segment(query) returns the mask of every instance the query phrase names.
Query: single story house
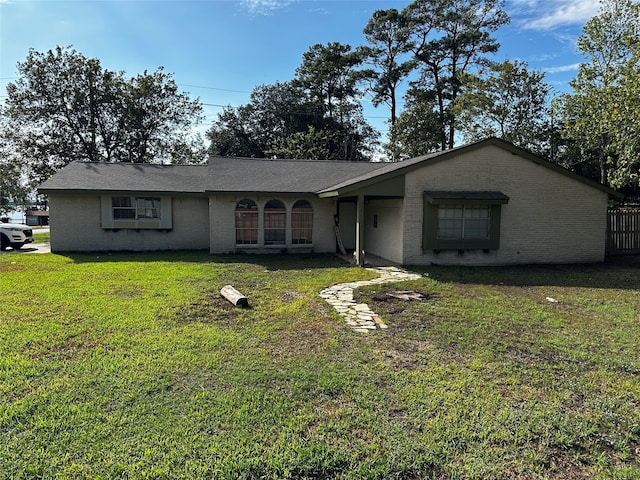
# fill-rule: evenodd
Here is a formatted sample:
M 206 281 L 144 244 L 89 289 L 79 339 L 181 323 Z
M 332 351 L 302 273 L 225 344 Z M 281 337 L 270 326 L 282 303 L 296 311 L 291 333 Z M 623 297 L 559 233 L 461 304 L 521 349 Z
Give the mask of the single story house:
M 29 209 L 25 213 L 26 224 L 30 226 L 45 226 L 49 225 L 49 212 L 45 210 Z
M 482 265 L 600 262 L 605 256 L 607 204 L 614 191 L 501 140 L 489 139 L 395 163 L 381 163 L 210 157 L 207 165 L 172 165 L 72 162 L 41 185 L 38 193 L 48 194 L 51 225 L 51 246 L 53 252 L 139 250 L 207 249 L 212 253 L 249 252 L 336 252 L 340 247 L 354 251 L 357 262 L 363 263 L 363 252 L 402 264 L 449 264 Z

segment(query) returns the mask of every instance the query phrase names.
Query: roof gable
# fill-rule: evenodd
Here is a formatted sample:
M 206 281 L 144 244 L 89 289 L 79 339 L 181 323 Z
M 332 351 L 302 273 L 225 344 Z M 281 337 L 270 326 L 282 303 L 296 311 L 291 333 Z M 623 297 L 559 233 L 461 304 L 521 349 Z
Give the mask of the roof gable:
M 447 150 L 428 154 L 399 162 L 387 164 L 374 172 L 367 173 L 355 178 L 345 180 L 333 186 L 318 192 L 321 197 L 336 196 L 371 185 L 373 183 L 391 178 L 398 175 L 403 175 L 416 169 L 440 162 L 489 146 L 494 146 L 500 148 L 520 157 L 592 187 L 615 197 L 623 197 L 618 192 L 606 186 L 570 171 L 559 165 L 550 162 L 530 152 L 498 138 L 492 137 L 484 140 L 464 145 Z

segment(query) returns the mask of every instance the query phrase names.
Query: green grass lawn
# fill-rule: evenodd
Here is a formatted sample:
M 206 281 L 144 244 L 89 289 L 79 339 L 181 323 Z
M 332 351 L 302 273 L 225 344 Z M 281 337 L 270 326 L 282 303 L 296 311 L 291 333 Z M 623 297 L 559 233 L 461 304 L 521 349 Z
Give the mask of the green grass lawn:
M 50 241 L 50 232 L 46 231 L 48 232 L 36 233 L 33 235 L 34 239 L 34 243 L 45 243 Z
M 0 254 L 0 478 L 187 478 L 492 479 L 536 479 L 640 479 L 640 269 L 623 265 L 489 268 L 421 267 L 422 280 L 362 288 L 356 295 L 380 313 L 390 329 L 364 334 L 354 333 L 317 293 L 330 284 L 375 277 L 370 271 L 348 266 L 329 256 L 213 256 L 201 253 L 59 255 Z M 219 297 L 219 289 L 230 283 L 248 297 L 252 308 L 239 310 Z M 396 288 L 424 293 L 423 301 L 401 301 L 385 295 Z

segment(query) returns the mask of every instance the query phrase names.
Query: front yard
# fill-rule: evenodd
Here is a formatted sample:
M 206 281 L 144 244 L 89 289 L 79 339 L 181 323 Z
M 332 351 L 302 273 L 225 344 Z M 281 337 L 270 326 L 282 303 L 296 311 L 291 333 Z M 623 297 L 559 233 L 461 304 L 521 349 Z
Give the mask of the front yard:
M 0 254 L 0 478 L 250 478 L 369 479 L 640 478 L 640 269 L 622 265 L 491 268 L 420 267 L 421 280 L 363 288 L 356 295 L 379 313 L 390 328 L 368 334 L 355 334 L 317 293 L 330 284 L 373 278 L 374 273 L 345 265 L 331 256 L 213 256 L 201 253 L 59 255 Z M 249 298 L 251 309 L 237 309 L 219 297 L 221 286 L 231 283 Z M 398 289 L 422 292 L 422 300 L 403 301 L 385 294 Z

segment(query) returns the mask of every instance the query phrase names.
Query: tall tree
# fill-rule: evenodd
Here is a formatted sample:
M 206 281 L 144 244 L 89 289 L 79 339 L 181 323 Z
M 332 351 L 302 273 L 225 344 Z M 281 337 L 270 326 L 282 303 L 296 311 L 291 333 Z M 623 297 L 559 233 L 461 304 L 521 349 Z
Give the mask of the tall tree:
M 549 129 L 548 99 L 550 88 L 544 81 L 544 72 L 529 71 L 527 63 L 508 60 L 502 63 L 491 63 L 487 76 L 469 76 L 456 105 L 459 127 L 467 141 L 473 141 L 491 136 L 498 137 L 540 154 L 549 152 L 549 141 L 547 137 Z
M 373 150 L 377 145 L 379 133 L 368 124 L 364 118 L 361 103 L 363 92 L 360 85 L 367 77 L 367 72 L 359 69 L 364 60 L 363 52 L 359 49 L 353 50 L 350 45 L 330 41 L 327 45 L 317 44 L 312 46 L 303 54 L 302 63 L 296 70 L 294 82 L 305 91 L 310 102 L 321 106 L 323 110 L 323 125 L 321 129 L 335 132 L 323 137 L 332 139 L 329 159 L 340 159 L 356 161 L 365 161 L 370 159 Z M 309 129 L 304 135 L 312 135 L 312 138 L 318 138 L 318 129 L 315 129 L 313 135 Z
M 548 156 L 551 161 L 579 174 L 595 181 L 600 181 L 601 176 L 599 165 L 592 160 L 597 157 L 597 152 L 588 151 L 580 141 L 570 138 L 566 136 L 565 123 L 569 118 L 577 118 L 577 108 L 573 102 L 574 96 L 567 94 L 562 94 L 553 98 L 550 103 L 550 134 L 549 132 L 550 143 Z
M 436 112 L 436 105 L 433 92 L 417 89 L 410 89 L 405 98 L 405 107 L 398 117 L 396 122 L 391 128 L 391 137 L 395 140 L 385 145 L 385 150 L 389 158 L 395 161 L 403 160 L 436 151 L 441 148 L 441 138 L 439 134 L 439 118 Z
M 248 104 L 234 108 L 230 107 L 225 108 L 207 134 L 211 143 L 210 152 L 215 154 L 233 156 L 266 157 L 276 144 L 280 144 L 283 138 L 302 132 L 307 132 L 309 126 L 322 130 L 324 118 L 323 108 L 320 103 L 309 100 L 305 91 L 293 82 L 279 82 L 272 85 L 262 85 L 254 88 Z
M 583 154 L 594 159 L 600 170 L 600 181 L 613 187 L 640 186 L 640 141 L 636 119 L 640 116 L 640 101 L 637 96 L 640 91 L 640 3 L 624 0 L 607 0 L 602 2 L 600 13 L 586 23 L 578 40 L 578 48 L 588 61 L 580 65 L 577 77 L 571 83 L 573 94 L 565 98 L 563 112 L 565 120 L 565 128 L 563 133 L 566 137 L 579 143 Z
M 257 109 L 251 104 L 235 107 L 227 106 L 218 114 L 218 118 L 207 132 L 206 137 L 210 140 L 209 153 L 214 155 L 244 157 L 264 157 L 268 146 L 261 144 L 260 137 L 254 114 Z
M 487 54 L 496 53 L 500 44 L 490 35 L 501 26 L 509 22 L 509 16 L 503 11 L 504 0 L 415 0 L 402 11 L 409 19 L 414 45 L 414 52 L 421 71 L 421 77 L 413 86 L 428 90 L 434 94 L 439 122 L 440 149 L 445 149 L 454 147 L 456 132 L 456 115 L 453 108 L 464 84 L 465 75 L 477 67 L 486 64 Z
M 372 102 L 375 107 L 385 104 L 390 108 L 389 130 L 389 143 L 385 148 L 392 161 L 398 159 L 392 155 L 399 150 L 395 138 L 395 133 L 397 129 L 393 128 L 396 122 L 398 109 L 398 88 L 416 66 L 414 59 L 409 55 L 412 46 L 411 39 L 411 32 L 409 28 L 407 18 L 395 9 L 376 10 L 363 30 L 368 44 L 360 49 L 366 62 L 372 65 L 373 69 L 368 69 L 362 72 L 370 83 L 370 90 L 373 94 Z
M 640 113 L 640 34 L 636 38 L 632 54 L 627 63 L 621 70 L 621 82 L 620 94 L 616 99 L 616 108 L 612 110 L 612 123 L 618 127 L 614 132 L 613 137 L 617 148 L 618 158 L 616 168 L 609 177 L 609 183 L 613 186 L 620 187 L 624 185 L 632 186 L 635 190 L 640 189 L 640 129 L 639 125 Z M 637 21 L 636 26 L 640 26 L 640 15 L 636 16 Z
M 15 209 L 16 205 L 24 203 L 28 192 L 24 188 L 20 162 L 9 141 L 9 134 L 4 117 L 0 116 L 0 128 L 3 133 L 0 137 L 0 217 L 4 216 Z
M 25 62 L 18 63 L 19 78 L 7 86 L 7 97 L 3 111 L 7 126 L 3 134 L 30 173 L 29 177 L 37 184 L 72 160 L 150 162 L 165 162 L 174 160 L 171 155 L 191 144 L 191 129 L 200 121 L 202 108 L 199 100 L 191 101 L 186 94 L 179 93 L 171 75 L 164 73 L 161 68 L 152 74 L 145 73 L 129 80 L 124 79 L 124 72 L 114 72 L 102 68 L 98 59 L 90 59 L 73 49 L 58 47 L 43 54 L 31 49 Z
M 297 76 L 293 81 L 255 87 L 248 104 L 236 108 L 228 107 L 223 111 L 207 134 L 211 143 L 210 152 L 219 155 L 291 158 L 321 158 L 331 160 L 365 161 L 370 159 L 377 142 L 378 133 L 365 121 L 359 101 L 362 95 L 357 85 L 363 75 L 354 68 L 361 63 L 361 57 L 347 45 L 332 43 L 327 46 L 315 45 L 304 54 L 302 65 L 296 70 Z
M 148 73 L 147 71 L 132 78 L 126 83 L 124 126 L 124 148 L 120 160 L 126 160 L 135 163 L 150 163 L 156 161 L 181 161 L 181 158 L 174 158 L 170 155 L 175 151 L 184 151 L 184 147 L 191 144 L 190 131 L 191 127 L 201 120 L 202 106 L 198 100 L 192 101 L 187 94 L 179 92 L 171 74 L 166 74 L 160 66 L 154 73 Z
M 358 84 L 364 77 L 363 73 L 355 68 L 363 63 L 362 54 L 358 51 L 352 50 L 350 45 L 342 44 L 338 42 L 331 42 L 326 45 L 316 44 L 311 47 L 303 54 L 302 63 L 296 70 L 295 82 L 305 90 L 312 101 L 317 102 L 325 107 L 325 115 L 329 118 L 342 123 L 349 118 L 354 108 L 354 104 L 359 102 L 362 96 L 362 91 L 358 88 Z
M 412 58 L 407 58 L 407 54 L 412 51 L 411 32 L 409 28 L 407 18 L 399 13 L 397 9 L 376 10 L 373 14 L 363 31 L 369 45 L 361 49 L 367 61 L 375 67 L 371 74 L 373 97 L 373 103 L 376 107 L 384 103 L 390 107 L 390 125 L 394 126 L 397 115 L 397 91 L 400 84 L 410 73 L 416 65 Z
M 376 146 L 377 132 L 364 121 L 359 105 L 355 105 L 349 117 L 343 117 L 342 124 L 328 117 L 324 105 L 308 97 L 307 93 L 294 82 L 272 84 L 254 88 L 249 103 L 235 108 L 227 107 L 218 115 L 218 119 L 207 133 L 210 143 L 209 152 L 217 155 L 234 156 L 319 159 L 365 161 L 371 159 L 372 149 Z

